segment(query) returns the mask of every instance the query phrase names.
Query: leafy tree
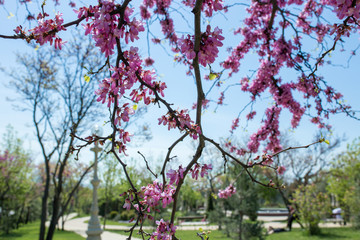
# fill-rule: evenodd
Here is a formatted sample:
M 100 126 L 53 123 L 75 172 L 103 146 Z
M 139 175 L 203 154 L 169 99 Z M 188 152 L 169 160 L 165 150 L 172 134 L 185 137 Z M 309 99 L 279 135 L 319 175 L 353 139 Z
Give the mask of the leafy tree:
M 220 191 L 217 196 L 213 191 L 211 198 L 215 199 L 215 205 L 213 210 L 208 212 L 210 221 L 217 223 L 219 225 L 219 229 L 223 229 L 227 236 L 232 237 L 235 239 L 263 239 L 262 223 L 257 220 L 257 212 L 260 208 L 260 192 L 264 189 L 253 182 L 251 178 L 246 174 L 236 165 L 230 165 L 227 169 L 227 175 L 218 175 L 217 180 L 213 180 L 213 182 L 222 183 L 222 185 L 217 184 L 212 184 L 211 188 L 228 186 L 230 184 L 234 190 L 231 194 L 227 194 L 226 190 Z M 257 173 L 252 173 L 255 176 L 260 173 L 259 169 L 256 169 Z M 244 219 L 245 216 L 249 217 L 249 221 Z
M 116 191 L 115 190 L 115 186 L 120 183 L 119 182 L 121 174 L 117 161 L 109 155 L 107 155 L 102 161 L 102 173 L 100 177 L 102 186 L 99 186 L 101 190 L 99 194 L 102 199 L 104 205 L 103 218 L 104 216 L 103 226 L 104 230 L 106 227 L 106 223 L 107 215 L 110 213 L 109 202 L 114 200 L 118 195 Z M 100 199 L 100 206 L 102 205 Z
M 203 191 L 201 182 L 195 182 L 190 179 L 189 180 L 185 182 L 179 197 L 181 203 L 181 207 L 182 211 L 194 213 L 198 210 L 199 207 L 204 205 L 204 198 L 202 193 L 205 192 Z
M 347 150 L 341 153 L 334 159 L 332 164 L 331 173 L 328 179 L 328 188 L 329 192 L 335 195 L 338 202 L 343 210 L 343 216 L 345 220 L 349 220 L 350 216 L 353 223 L 356 228 L 360 228 L 360 160 L 360 138 L 353 140 L 353 142 L 347 146 Z
M 250 177 L 242 172 L 237 165 L 229 168 L 229 173 L 233 180 L 231 181 L 233 186 L 236 187 L 236 193 L 231 197 L 227 199 L 224 204 L 226 210 L 230 210 L 231 214 L 225 222 L 227 234 L 232 236 L 236 239 L 263 239 L 262 227 L 261 223 L 257 221 L 257 212 L 260 208 L 260 204 L 259 197 L 260 186 L 252 182 Z M 245 220 L 244 216 L 249 216 L 249 221 Z
M 33 169 L 31 161 L 30 154 L 23 149 L 23 144 L 21 139 L 17 137 L 15 130 L 11 126 L 7 126 L 7 130 L 2 139 L 2 149 L 0 153 L 0 214 L 0 230 L 3 230 L 7 234 L 14 228 L 18 228 L 19 224 L 28 221 L 31 215 L 39 216 L 36 213 L 32 212 L 33 207 L 32 203 L 36 203 L 38 201 L 36 194 L 39 193 L 39 188 L 35 181 Z
M 330 209 L 331 204 L 329 196 L 325 193 L 320 191 L 315 184 L 310 184 L 312 185 L 300 186 L 296 191 L 292 203 L 298 206 L 299 215 L 300 219 L 305 225 L 310 235 L 320 234 L 319 222 L 331 213 L 331 207 Z
M 91 71 L 98 67 L 102 60 L 93 48 L 93 43 L 86 37 L 75 37 L 77 32 L 73 32 L 74 38 L 61 52 L 42 48 L 35 51 L 30 55 L 18 55 L 19 68 L 11 73 L 12 80 L 11 84 L 23 99 L 18 105 L 23 109 L 31 112 L 36 139 L 40 146 L 43 163 L 43 184 L 44 190 L 42 194 L 40 234 L 39 239 L 45 239 L 47 214 L 50 212 L 51 217 L 46 239 L 52 239 L 58 221 L 68 207 L 72 197 L 82 180 L 92 167 L 88 166 L 78 177 L 77 183 L 72 185 L 72 190 L 65 193 L 67 174 L 70 169 L 69 165 L 77 156 L 71 155 L 73 151 L 73 146 L 77 141 L 73 134 L 83 132 L 89 125 L 98 110 L 95 97 L 92 93 L 97 80 L 100 75 L 92 75 L 91 79 L 83 79 L 87 71 L 85 67 Z M 48 202 L 51 201 L 50 209 L 48 209 Z

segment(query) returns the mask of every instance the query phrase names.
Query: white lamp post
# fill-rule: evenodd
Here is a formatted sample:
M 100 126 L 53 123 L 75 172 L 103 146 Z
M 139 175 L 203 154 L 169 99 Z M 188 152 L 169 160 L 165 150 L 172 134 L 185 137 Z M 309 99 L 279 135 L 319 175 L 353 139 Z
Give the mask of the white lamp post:
M 88 223 L 88 230 L 86 231 L 87 235 L 88 235 L 87 240 L 101 240 L 101 235 L 103 231 L 101 228 L 98 216 L 98 202 L 97 189 L 100 182 L 97 175 L 97 169 L 98 153 L 103 149 L 99 147 L 98 148 L 98 143 L 96 140 L 95 145 L 95 147 L 89 149 L 95 153 L 94 170 L 94 176 L 92 181 L 91 182 L 93 186 L 93 196 L 91 210 L 91 217 Z M 95 136 L 101 136 L 102 134 L 102 130 L 98 125 L 94 125 L 92 129 L 92 135 Z

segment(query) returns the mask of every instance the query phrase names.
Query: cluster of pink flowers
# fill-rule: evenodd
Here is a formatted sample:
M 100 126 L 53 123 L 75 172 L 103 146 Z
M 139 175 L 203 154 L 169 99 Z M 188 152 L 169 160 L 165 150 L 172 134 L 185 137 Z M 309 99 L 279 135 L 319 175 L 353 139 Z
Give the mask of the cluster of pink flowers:
M 297 82 L 292 82 L 281 84 L 282 80 L 278 75 L 282 67 L 294 68 L 299 69 L 308 68 L 311 58 L 311 54 L 305 54 L 301 49 L 301 41 L 304 36 L 314 34 L 320 44 L 326 35 L 330 33 L 330 26 L 321 19 L 321 15 L 326 5 L 334 6 L 339 18 L 350 15 L 356 19 L 360 12 L 354 13 L 355 9 L 359 8 L 359 4 L 354 5 L 354 1 L 337 1 L 325 0 L 318 2 L 311 0 L 306 1 L 300 0 L 294 0 L 292 1 L 277 1 L 277 7 L 282 9 L 287 16 L 283 15 L 279 23 L 281 28 L 274 27 L 277 15 L 273 15 L 273 6 L 271 1 L 259 2 L 253 1 L 251 5 L 247 10 L 250 15 L 244 21 L 245 26 L 236 30 L 234 34 L 241 34 L 243 38 L 239 45 L 232 49 L 230 55 L 221 65 L 226 69 L 230 70 L 229 75 L 239 71 L 240 63 L 243 58 L 252 50 L 256 50 L 260 60 L 260 65 L 255 76 L 251 81 L 246 77 L 241 80 L 242 91 L 251 92 L 253 101 L 265 91 L 269 91 L 275 101 L 277 107 L 272 110 L 268 109 L 266 114 L 268 119 L 270 115 L 274 122 L 269 125 L 264 124 L 262 128 L 252 136 L 248 146 L 251 151 L 257 151 L 259 146 L 259 141 L 269 140 L 269 144 L 266 150 L 272 150 L 277 149 L 279 145 L 278 116 L 282 108 L 288 109 L 292 114 L 291 126 L 296 128 L 305 112 L 311 105 L 308 100 L 307 105 L 301 105 L 293 96 L 294 91 L 304 93 L 304 97 L 308 99 L 313 98 L 317 109 L 318 121 L 323 113 L 326 119 L 328 112 L 338 112 L 340 108 L 327 109 L 326 112 L 321 103 L 319 94 L 324 93 L 327 97 L 329 103 L 334 103 L 338 98 L 342 98 L 340 93 L 335 96 L 327 91 L 322 92 L 319 88 L 320 78 L 314 75 L 309 76 L 305 76 L 302 70 Z M 296 32 L 296 36 L 292 39 L 286 39 L 286 33 L 295 31 L 291 22 L 287 17 L 292 18 L 290 13 L 291 5 L 304 6 L 302 11 L 298 14 L 292 15 L 302 32 Z M 352 28 L 343 24 L 333 26 L 333 32 L 337 33 L 336 38 L 349 35 Z M 326 125 L 320 122 L 319 127 L 325 127 Z M 270 17 L 276 17 L 273 21 L 269 22 Z M 249 114 L 247 118 L 252 119 L 253 115 Z M 349 19 L 349 23 L 352 23 L 353 19 Z M 314 19 L 318 20 L 314 25 Z M 270 123 L 267 119 L 265 123 Z M 270 111 L 275 114 L 269 114 Z
M 330 5 L 334 7 L 334 13 L 335 11 L 339 19 L 342 19 L 349 16 L 353 16 L 357 19 L 360 19 L 360 5 L 358 1 L 354 0 L 340 0 L 342 1 L 336 0 L 321 0 L 322 4 Z
M 157 227 L 155 232 L 153 232 L 150 238 L 152 240 L 172 240 L 176 230 L 176 226 L 174 224 L 170 223 L 167 221 L 165 222 L 162 218 L 160 221 L 156 221 L 156 223 Z
M 164 188 L 162 184 L 157 182 L 158 181 L 154 181 L 153 183 L 141 188 L 142 198 L 143 196 L 143 201 L 141 201 L 141 204 L 146 208 L 149 213 L 151 209 L 154 209 L 161 204 L 162 207 L 164 208 L 168 205 L 173 202 L 173 195 L 175 192 L 175 186 L 168 184 Z
M 170 180 L 169 183 L 171 186 L 174 182 L 177 186 L 179 182 L 179 181 L 184 178 L 184 176 L 183 174 L 185 170 L 182 166 L 183 165 L 180 165 L 178 170 L 177 171 L 172 169 L 169 170 L 166 175 Z
M 226 199 L 230 197 L 234 194 L 236 193 L 236 188 L 231 184 L 224 190 L 219 190 L 218 195 L 219 199 L 220 198 Z
M 95 93 L 100 96 L 97 99 L 97 101 L 101 101 L 103 103 L 108 102 L 108 107 L 115 102 L 115 98 L 120 98 L 124 94 L 126 90 L 132 89 L 134 85 L 138 80 L 136 73 L 141 70 L 141 66 L 142 62 L 140 58 L 137 53 L 138 49 L 133 47 L 131 47 L 129 51 L 124 51 L 124 56 L 129 62 L 129 66 L 123 63 L 118 67 L 114 67 L 110 70 L 113 72 L 110 78 L 106 78 L 99 84 L 100 88 Z
M 200 166 L 197 162 L 191 170 L 190 168 L 191 175 L 193 179 L 197 180 L 198 178 L 199 173 L 202 178 L 206 175 L 208 174 L 208 170 L 210 170 L 212 169 L 212 165 L 210 164 L 203 164 L 200 168 Z
M 201 131 L 200 127 L 193 122 L 190 117 L 187 110 L 186 109 L 184 110 L 176 111 L 171 114 L 169 113 L 165 115 L 158 119 L 159 121 L 159 125 L 163 124 L 164 125 L 168 125 L 168 130 L 178 128 L 182 131 L 183 130 L 184 130 L 188 131 L 190 135 L 193 139 L 197 139 L 199 133 L 201 135 Z
M 232 133 L 237 129 L 239 125 L 239 120 L 241 119 L 237 118 L 233 120 L 232 123 L 230 132 Z
M 221 91 L 220 96 L 217 103 L 219 105 L 223 105 L 225 97 L 224 94 L 224 92 L 222 92 Z
M 199 63 L 205 67 L 206 66 L 214 62 L 218 55 L 219 47 L 223 46 L 221 41 L 225 39 L 222 35 L 222 30 L 217 27 L 211 32 L 211 26 L 207 25 L 206 31 L 202 34 L 200 46 L 200 49 L 198 53 Z M 178 43 L 180 47 L 181 52 L 186 55 L 189 60 L 196 58 L 196 54 L 194 50 L 194 36 L 187 35 L 184 39 L 184 37 L 180 38 Z
M 246 155 L 244 154 L 248 152 L 243 148 L 239 148 L 235 146 L 230 142 L 232 141 L 226 141 L 225 144 L 224 144 L 227 149 L 229 149 L 230 154 L 231 153 L 235 153 L 240 156 Z
M 198 179 L 199 173 L 202 178 L 206 175 L 207 175 L 209 170 L 212 170 L 212 165 L 210 164 L 203 164 L 201 167 L 200 164 L 196 163 L 193 168 L 190 169 L 191 177 L 196 180 Z M 180 165 L 178 170 L 175 170 L 171 169 L 167 172 L 166 176 L 170 179 L 169 183 L 170 185 L 174 183 L 175 183 L 177 186 L 181 178 L 182 180 L 183 178 L 185 169 Z
M 273 107 L 268 108 L 266 111 L 266 119 L 261 127 L 258 131 L 258 132 L 251 135 L 250 140 L 247 146 L 248 146 L 249 150 L 253 152 L 257 152 L 261 141 L 268 139 L 269 141 L 268 146 L 267 144 L 266 150 L 272 151 L 276 152 L 280 147 L 279 134 L 280 136 L 279 125 L 279 116 L 281 111 L 280 107 L 273 106 Z
M 100 5 L 94 7 L 90 6 L 89 8 L 83 7 L 76 11 L 78 14 L 78 18 L 86 17 L 86 21 L 91 21 L 84 25 L 85 29 L 85 34 L 92 34 L 93 38 L 98 46 L 105 55 L 107 57 L 113 54 L 113 50 L 116 43 L 116 38 L 120 38 L 125 39 L 125 43 L 129 43 L 129 40 L 133 42 L 133 41 L 138 39 L 138 33 L 144 31 L 143 23 L 135 18 L 135 17 L 130 20 L 130 16 L 133 12 L 133 9 L 129 8 L 126 8 L 123 18 L 123 22 L 120 29 L 118 27 L 118 22 L 120 18 L 120 14 L 113 14 L 112 12 L 117 9 L 114 0 L 102 0 Z
M 161 82 L 155 81 L 156 77 L 153 70 L 142 70 L 142 61 L 138 54 L 138 49 L 132 46 L 129 50 L 124 52 L 123 55 L 127 62 L 123 62 L 117 67 L 111 68 L 112 74 L 110 78 L 103 79 L 99 84 L 99 89 L 94 92 L 98 95 L 97 101 L 104 103 L 109 107 L 116 102 L 117 106 L 116 115 L 114 122 L 115 126 L 121 126 L 121 122 L 127 122 L 130 120 L 130 116 L 134 114 L 134 109 L 127 103 L 126 103 L 119 107 L 120 99 L 126 92 L 131 91 L 130 96 L 135 103 L 142 101 L 148 106 L 152 101 L 150 95 L 155 95 L 154 90 L 162 96 L 164 96 L 163 92 L 166 88 L 166 84 Z M 126 143 L 130 141 L 130 134 L 118 127 L 120 141 L 115 141 L 118 145 L 120 152 L 124 152 Z M 135 84 L 139 83 L 140 78 L 142 82 L 138 88 L 134 88 Z M 144 84 L 152 88 L 143 87 Z
M 224 7 L 223 0 L 203 0 L 201 9 L 205 14 L 207 17 L 211 17 L 212 16 L 214 11 L 220 11 L 224 9 Z M 182 3 L 192 8 L 195 6 L 195 0 L 183 0 Z
M 158 17 L 163 16 L 160 21 L 160 26 L 161 24 L 162 31 L 165 36 L 165 38 L 169 40 L 171 44 L 176 44 L 178 39 L 174 29 L 174 25 L 173 20 L 170 16 L 168 12 L 170 5 L 172 1 L 170 0 L 154 1 L 156 0 L 144 0 L 142 5 L 140 7 L 140 14 L 142 18 L 142 19 L 147 20 L 151 17 L 151 13 L 150 13 L 149 9 L 153 8 L 156 4 L 156 10 L 155 8 L 154 13 L 159 15 L 160 16 Z
M 29 30 L 36 42 L 42 45 L 49 42 L 51 46 L 54 43 L 55 48 L 61 50 L 62 46 L 63 43 L 61 38 L 57 36 L 57 32 L 61 31 L 65 31 L 66 29 L 62 26 L 63 22 L 62 14 L 58 13 L 55 16 L 55 20 L 51 19 L 45 20 L 45 18 L 50 15 L 45 13 L 43 14 L 40 13 L 37 18 L 38 20 L 38 26 L 34 28 Z M 20 33 L 19 28 L 16 28 L 15 31 L 18 35 Z
M 202 107 L 203 109 L 207 109 L 209 106 L 210 100 L 206 99 L 205 98 L 202 102 Z M 193 110 L 197 108 L 197 103 L 194 103 L 192 107 Z
M 253 164 L 254 164 L 266 166 L 271 166 L 271 165 L 273 162 L 272 156 L 267 154 L 263 154 L 260 162 L 255 162 L 260 159 L 260 156 L 259 155 L 253 159 L 252 165 Z
M 250 113 L 246 115 L 247 120 L 249 120 L 253 119 L 256 114 L 256 111 L 251 111 Z

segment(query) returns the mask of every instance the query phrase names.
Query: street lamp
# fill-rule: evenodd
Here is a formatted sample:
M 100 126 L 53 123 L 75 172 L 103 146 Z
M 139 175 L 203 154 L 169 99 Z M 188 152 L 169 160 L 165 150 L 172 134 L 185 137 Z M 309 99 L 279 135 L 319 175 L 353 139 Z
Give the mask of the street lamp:
M 95 153 L 94 170 L 94 174 L 93 181 L 92 179 L 91 183 L 93 186 L 93 196 L 91 208 L 91 215 L 90 219 L 88 223 L 88 230 L 86 231 L 87 235 L 88 235 L 87 240 L 101 240 L 101 235 L 103 231 L 101 228 L 100 223 L 98 216 L 98 202 L 97 189 L 100 182 L 97 175 L 97 171 L 98 153 L 103 149 L 99 147 L 98 146 L 98 141 L 95 141 L 95 145 L 93 148 L 89 149 Z M 102 135 L 102 131 L 101 127 L 98 126 L 100 125 L 94 125 L 92 129 L 92 135 L 95 136 L 100 136 Z

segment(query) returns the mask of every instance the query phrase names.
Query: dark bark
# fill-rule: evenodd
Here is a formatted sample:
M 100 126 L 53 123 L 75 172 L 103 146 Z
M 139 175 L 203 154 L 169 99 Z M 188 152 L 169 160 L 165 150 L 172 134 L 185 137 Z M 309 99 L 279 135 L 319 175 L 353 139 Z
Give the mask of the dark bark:
M 28 205 L 27 210 L 25 221 L 25 222 L 23 223 L 28 224 L 30 217 L 30 205 L 29 207 Z
M 23 203 L 23 206 L 22 204 L 21 208 L 16 224 L 16 229 L 18 229 L 21 222 L 22 223 L 23 221 L 22 216 L 24 212 L 25 207 L 25 203 Z
M 47 203 L 49 195 L 50 179 L 50 170 L 47 162 L 46 165 L 46 174 L 45 187 L 44 192 L 42 198 L 42 204 L 40 221 L 40 227 L 39 240 L 43 240 L 45 239 L 45 235 L 46 229 L 45 225 L 47 218 Z
M 243 223 L 242 225 L 243 219 L 243 215 L 240 211 L 239 215 L 240 213 L 239 224 L 238 222 L 239 226 L 239 232 L 238 239 L 241 240 L 242 240 L 242 234 L 243 228 L 242 227 Z

